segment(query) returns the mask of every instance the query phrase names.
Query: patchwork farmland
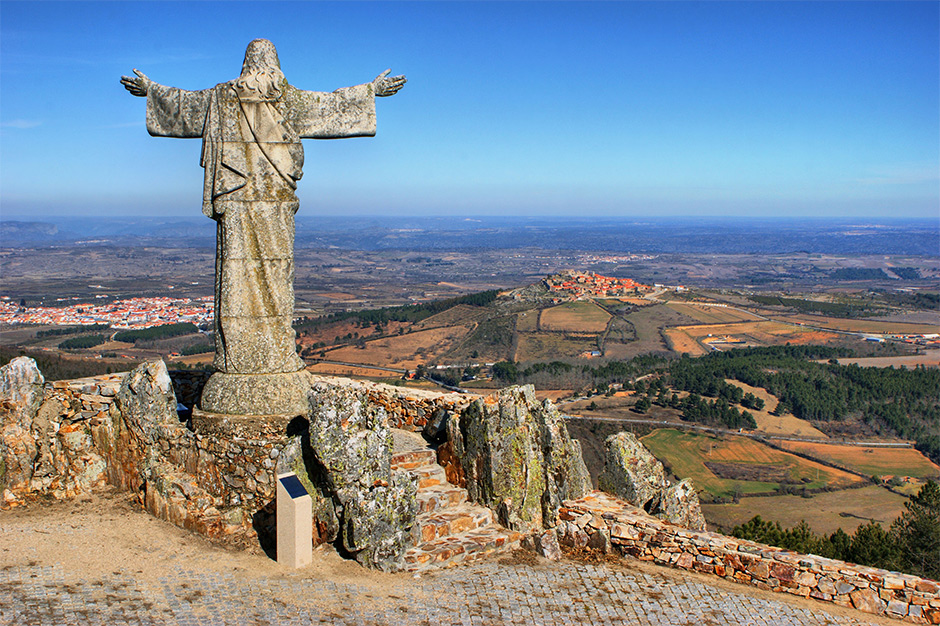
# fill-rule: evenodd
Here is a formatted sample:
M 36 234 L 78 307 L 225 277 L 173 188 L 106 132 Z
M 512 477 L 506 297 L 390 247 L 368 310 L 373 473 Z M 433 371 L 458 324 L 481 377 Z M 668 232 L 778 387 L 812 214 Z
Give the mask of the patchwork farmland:
M 936 479 L 940 478 L 940 467 L 932 462 L 914 448 L 893 448 L 794 441 L 782 441 L 780 446 L 792 451 L 801 453 L 853 471 L 872 476 L 898 476 Z
M 664 428 L 656 430 L 641 439 L 654 455 L 678 478 L 691 478 L 698 489 L 706 491 L 716 498 L 731 497 L 737 494 L 775 493 L 781 485 L 810 489 L 831 488 L 844 488 L 864 481 L 844 471 L 777 450 L 746 437 L 705 435 Z

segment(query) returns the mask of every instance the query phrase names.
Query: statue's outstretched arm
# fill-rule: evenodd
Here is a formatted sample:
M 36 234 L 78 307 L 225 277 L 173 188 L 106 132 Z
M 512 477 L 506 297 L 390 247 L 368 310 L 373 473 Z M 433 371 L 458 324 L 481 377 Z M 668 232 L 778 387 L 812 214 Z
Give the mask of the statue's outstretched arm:
M 389 77 L 391 70 L 387 69 L 378 76 L 372 82 L 374 92 L 376 97 L 383 97 L 395 95 L 403 86 L 408 81 L 404 75 Z
M 145 97 L 149 90 L 150 85 L 152 82 L 147 76 L 135 68 L 133 71 L 136 77 L 122 76 L 120 81 L 127 91 L 133 95 L 139 97 Z

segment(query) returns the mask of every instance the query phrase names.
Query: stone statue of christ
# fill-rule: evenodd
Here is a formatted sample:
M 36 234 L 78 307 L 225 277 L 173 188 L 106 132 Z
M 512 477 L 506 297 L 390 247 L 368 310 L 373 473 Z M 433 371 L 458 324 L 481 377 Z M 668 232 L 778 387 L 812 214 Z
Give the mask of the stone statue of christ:
M 329 139 L 375 135 L 375 97 L 395 95 L 407 81 L 404 76 L 389 77 L 388 69 L 371 82 L 326 93 L 300 90 L 289 84 L 281 71 L 275 46 L 268 40 L 257 39 L 248 44 L 240 77 L 201 91 L 189 91 L 157 84 L 135 69 L 135 77 L 122 76 L 121 83 L 133 95 L 147 98 L 146 123 L 151 136 L 202 139 L 201 165 L 204 169 L 203 212 L 218 223 L 215 286 L 216 373 L 209 379 L 199 405 L 206 412 L 248 415 L 305 413 L 308 384 L 302 360 L 297 356 L 292 326 L 294 302 L 293 287 L 294 216 L 299 206 L 295 191 L 303 170 L 303 138 Z

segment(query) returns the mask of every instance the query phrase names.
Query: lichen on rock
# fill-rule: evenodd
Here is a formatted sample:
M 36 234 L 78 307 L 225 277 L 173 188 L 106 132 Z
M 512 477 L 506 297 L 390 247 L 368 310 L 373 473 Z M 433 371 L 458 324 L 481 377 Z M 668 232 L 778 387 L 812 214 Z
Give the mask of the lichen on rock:
M 605 442 L 606 450 L 605 466 L 598 478 L 598 486 L 602 490 L 622 498 L 639 507 L 648 509 L 652 502 L 667 485 L 663 466 L 633 434 L 628 432 L 620 432 L 607 438 Z
M 650 508 L 650 513 L 665 521 L 696 530 L 706 530 L 706 523 L 701 508 L 699 499 L 691 479 L 686 479 L 663 490 Z
M 504 388 L 495 395 L 475 400 L 459 416 L 448 421 L 448 438 L 462 467 L 470 499 L 496 511 L 502 524 L 514 530 L 534 532 L 553 525 L 562 500 L 581 497 L 590 490 L 590 479 L 581 455 L 580 445 L 569 437 L 561 415 L 550 401 L 537 402 L 532 385 Z
M 691 480 L 687 479 L 669 486 L 663 466 L 631 432 L 620 432 L 607 438 L 605 466 L 598 479 L 600 489 L 625 500 L 668 522 L 698 530 L 705 530 L 705 523 L 698 497 Z
M 32 428 L 43 397 L 44 379 L 34 360 L 27 357 L 16 357 L 0 368 L 0 491 L 11 489 L 11 493 L 28 491 L 33 475 L 33 468 L 39 451 Z
M 342 387 L 316 382 L 309 395 L 309 446 L 314 462 L 306 465 L 313 485 L 322 484 L 333 500 L 339 524 L 341 547 L 362 564 L 385 570 L 395 570 L 401 568 L 405 551 L 411 544 L 410 530 L 417 514 L 416 483 L 411 475 L 391 473 L 392 433 L 388 425 L 384 408 L 370 402 L 366 390 L 354 384 Z
M 43 397 L 43 391 L 44 379 L 36 363 L 32 358 L 21 356 L 13 359 L 8 363 L 0 368 L 0 402 L 4 403 L 3 425 L 14 423 L 25 429 L 29 430 Z
M 126 375 L 117 394 L 117 399 L 122 415 L 128 424 L 143 441 L 152 444 L 159 440 L 168 425 L 174 430 L 180 426 L 177 411 L 177 402 L 172 383 L 165 364 L 161 359 L 143 363 Z

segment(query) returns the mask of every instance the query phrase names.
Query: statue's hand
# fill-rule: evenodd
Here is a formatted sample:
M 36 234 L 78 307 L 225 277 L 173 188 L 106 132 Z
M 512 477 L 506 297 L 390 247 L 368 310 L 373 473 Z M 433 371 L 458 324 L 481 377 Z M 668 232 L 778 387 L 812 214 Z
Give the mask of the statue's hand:
M 387 69 L 378 76 L 372 82 L 374 92 L 376 97 L 382 97 L 391 96 L 397 93 L 404 85 L 407 81 L 404 75 L 389 77 L 391 70 Z
M 151 81 L 146 75 L 136 69 L 133 70 L 137 77 L 122 76 L 120 81 L 127 91 L 134 95 L 134 96 L 143 97 L 147 95 Z

